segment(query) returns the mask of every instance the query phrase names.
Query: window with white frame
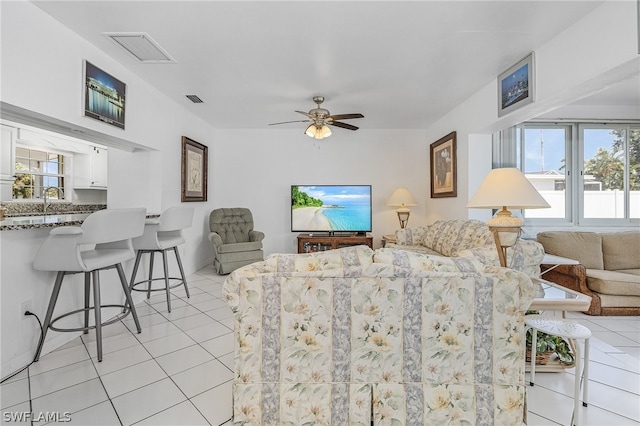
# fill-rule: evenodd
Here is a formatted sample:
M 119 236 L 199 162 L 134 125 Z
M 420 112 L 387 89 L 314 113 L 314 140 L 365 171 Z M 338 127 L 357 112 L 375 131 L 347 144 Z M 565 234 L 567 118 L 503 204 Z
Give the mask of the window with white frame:
M 550 209 L 525 210 L 524 216 L 533 223 L 571 223 L 585 225 L 623 225 L 640 220 L 640 123 L 614 123 L 608 124 L 579 122 L 545 123 L 533 122 L 519 125 L 512 132 L 504 132 L 513 136 L 509 138 L 503 137 L 501 144 L 514 144 L 516 149 L 507 149 L 500 152 L 514 152 L 516 158 L 497 158 L 497 166 L 504 166 L 515 163 L 551 206 Z
M 26 147 L 16 147 L 15 152 L 15 179 L 13 185 L 13 199 L 34 199 L 44 197 L 46 191 L 47 198 L 54 199 L 64 199 L 65 181 L 64 173 L 65 163 L 65 159 L 63 155 L 38 149 L 33 149 Z

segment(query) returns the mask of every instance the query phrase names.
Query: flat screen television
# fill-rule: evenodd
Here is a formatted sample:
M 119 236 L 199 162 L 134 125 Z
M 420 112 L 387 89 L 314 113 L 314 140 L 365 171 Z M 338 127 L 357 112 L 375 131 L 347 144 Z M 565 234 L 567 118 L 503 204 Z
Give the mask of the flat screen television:
M 363 233 L 372 231 L 372 210 L 371 185 L 291 185 L 291 232 L 324 233 Z

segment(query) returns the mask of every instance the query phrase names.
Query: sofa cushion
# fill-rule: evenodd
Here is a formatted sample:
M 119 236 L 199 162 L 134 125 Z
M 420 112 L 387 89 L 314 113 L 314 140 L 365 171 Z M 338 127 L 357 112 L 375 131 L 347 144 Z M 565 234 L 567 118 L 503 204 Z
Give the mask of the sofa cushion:
M 439 256 L 389 248 L 381 248 L 374 251 L 374 264 L 370 266 L 366 275 L 382 273 L 380 268 L 383 264 L 393 266 L 396 276 L 402 276 L 410 273 L 414 275 L 417 271 L 462 272 L 484 272 L 485 267 L 481 262 L 474 258 L 464 258 Z M 389 269 L 386 273 L 390 273 Z
M 640 296 L 640 276 L 636 275 L 612 271 L 591 269 L 587 269 L 587 286 L 596 293 L 625 296 Z
M 425 254 L 438 256 L 442 256 L 441 254 L 433 250 L 422 245 L 403 245 L 395 244 L 391 243 L 386 245 L 385 248 L 397 249 L 404 250 Z
M 602 238 L 600 234 L 593 232 L 553 231 L 543 232 L 537 234 L 537 241 L 543 245 L 546 253 L 567 258 L 573 259 L 578 261 L 588 269 L 604 269 L 602 246 Z
M 640 268 L 640 232 L 633 231 L 627 232 L 602 233 L 602 246 L 604 265 L 604 269 L 609 270 L 632 269 Z
M 321 252 L 305 254 L 272 254 L 265 260 L 266 268 L 271 271 L 276 272 L 310 272 L 314 271 L 342 269 L 353 272 L 356 270 L 360 271 L 369 266 L 373 261 L 373 250 L 367 246 L 360 245 Z
M 446 221 L 438 221 L 429 227 L 424 237 L 423 245 L 445 256 L 456 256 L 462 250 L 478 247 L 490 246 L 494 244 L 493 236 L 486 223 L 476 220 L 450 220 Z
M 640 269 L 619 269 L 621 270 L 616 270 L 616 272 L 640 276 Z

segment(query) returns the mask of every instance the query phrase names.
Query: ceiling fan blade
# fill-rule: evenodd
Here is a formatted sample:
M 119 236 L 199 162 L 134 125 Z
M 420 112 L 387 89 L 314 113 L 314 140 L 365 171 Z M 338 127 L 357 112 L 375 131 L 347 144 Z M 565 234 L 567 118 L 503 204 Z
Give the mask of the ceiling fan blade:
M 274 125 L 286 124 L 290 123 L 305 122 L 309 122 L 313 120 L 295 120 L 293 121 L 289 121 L 273 123 L 268 124 L 269 126 Z
M 363 115 L 359 113 L 354 113 L 352 114 L 340 114 L 332 115 L 328 118 L 335 120 L 354 119 L 359 118 L 364 118 L 364 115 Z
M 306 112 L 296 110 L 295 112 L 302 114 L 312 119 L 313 117 L 313 115 Z
M 358 130 L 359 128 L 355 126 L 345 123 L 334 121 L 332 122 L 327 122 L 328 125 L 339 127 L 350 130 Z

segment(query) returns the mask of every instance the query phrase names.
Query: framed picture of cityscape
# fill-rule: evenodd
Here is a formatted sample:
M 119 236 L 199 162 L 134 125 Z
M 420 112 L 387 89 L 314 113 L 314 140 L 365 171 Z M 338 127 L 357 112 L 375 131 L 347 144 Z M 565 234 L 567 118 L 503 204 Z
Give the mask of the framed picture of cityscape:
M 498 76 L 497 86 L 498 92 L 498 117 L 502 116 L 515 110 L 531 103 L 534 101 L 535 86 L 534 75 L 534 53 L 532 52 Z
M 119 128 L 125 129 L 125 112 L 126 84 L 87 61 L 83 61 L 84 88 L 83 93 L 84 115 L 104 122 Z
M 200 202 L 207 201 L 208 161 L 208 147 L 190 139 L 186 136 L 182 136 L 181 190 L 181 202 Z

